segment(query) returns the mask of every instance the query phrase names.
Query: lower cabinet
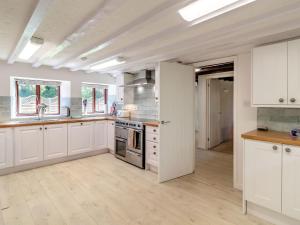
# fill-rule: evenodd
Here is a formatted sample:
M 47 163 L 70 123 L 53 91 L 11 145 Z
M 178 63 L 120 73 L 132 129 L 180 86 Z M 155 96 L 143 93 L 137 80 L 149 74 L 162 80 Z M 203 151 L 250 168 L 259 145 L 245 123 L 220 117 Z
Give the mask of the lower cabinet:
M 79 123 L 73 123 L 68 125 L 68 142 L 69 140 L 68 147 L 68 155 L 73 155 L 91 151 L 94 150 L 94 123 L 90 122 L 83 122 Z
M 146 168 L 154 172 L 157 172 L 158 170 L 159 149 L 159 128 L 156 127 L 146 126 Z
M 44 128 L 44 158 L 45 160 L 63 157 L 67 156 L 68 148 L 68 128 L 67 124 L 59 124 L 55 125 L 45 125 Z
M 31 163 L 38 162 L 43 160 L 43 126 L 28 126 L 24 127 L 21 127 L 15 128 L 15 164 L 17 165 L 21 165 Z
M 95 122 L 94 127 L 94 141 L 95 139 L 94 148 L 95 150 L 99 150 L 107 148 L 107 140 L 108 142 L 107 133 L 107 121 L 97 121 L 99 122 Z
M 300 147 L 283 145 L 283 155 L 282 184 L 282 213 L 286 215 L 295 219 L 300 220 Z
M 293 219 L 300 220 L 300 147 L 277 144 L 259 141 L 245 140 L 244 143 L 244 196 L 246 200 L 269 209 L 280 213 Z
M 115 150 L 115 122 L 113 121 L 108 121 L 107 124 L 107 145 L 108 149 L 110 149 L 113 153 Z
M 10 128 L 3 128 L 5 129 L 0 129 L 0 169 L 8 168 L 13 166 L 13 130 Z

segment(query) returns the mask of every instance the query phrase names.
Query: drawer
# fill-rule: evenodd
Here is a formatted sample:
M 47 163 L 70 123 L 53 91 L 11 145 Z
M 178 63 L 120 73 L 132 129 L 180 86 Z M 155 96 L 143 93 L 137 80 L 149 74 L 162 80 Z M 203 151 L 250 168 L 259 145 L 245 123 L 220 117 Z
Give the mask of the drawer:
M 159 134 L 159 127 L 146 126 L 146 133 L 153 134 Z
M 147 141 L 146 144 L 147 159 L 147 163 L 153 165 L 157 166 L 158 162 L 159 147 L 158 144 L 153 142 Z
M 156 144 L 159 140 L 159 135 L 151 133 L 146 133 L 146 141 L 156 142 Z

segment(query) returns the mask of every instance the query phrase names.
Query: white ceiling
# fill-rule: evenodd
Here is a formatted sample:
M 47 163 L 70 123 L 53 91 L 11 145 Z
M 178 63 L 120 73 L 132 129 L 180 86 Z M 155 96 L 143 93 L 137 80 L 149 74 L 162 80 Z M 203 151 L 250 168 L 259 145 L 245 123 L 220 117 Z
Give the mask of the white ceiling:
M 205 22 L 192 26 L 181 18 L 177 11 L 193 0 L 83 0 L 52 0 L 45 15 L 41 18 L 41 22 L 33 35 L 45 40 L 44 46 L 26 63 L 31 63 L 35 66 L 46 65 L 56 68 L 66 67 L 72 70 L 85 70 L 86 66 L 99 61 L 119 56 L 127 58 L 126 63 L 109 69 L 102 72 L 129 71 L 152 66 L 157 62 L 163 60 L 174 60 L 189 63 L 233 55 L 250 50 L 253 46 L 289 38 L 300 36 L 300 0 L 260 0 Z M 7 61 L 14 51 L 35 9 L 38 3 L 46 0 L 0 0 L 0 59 Z M 46 57 L 67 39 L 71 40 L 65 48 L 52 57 Z M 84 61 L 79 58 L 94 48 L 103 44 L 107 46 L 86 56 L 88 60 Z

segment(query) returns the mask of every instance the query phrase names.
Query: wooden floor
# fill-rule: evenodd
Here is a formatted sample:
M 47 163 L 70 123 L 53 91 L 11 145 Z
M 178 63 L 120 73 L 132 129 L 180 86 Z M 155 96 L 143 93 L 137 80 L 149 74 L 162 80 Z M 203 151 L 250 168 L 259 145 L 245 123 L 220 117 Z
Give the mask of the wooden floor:
M 73 225 L 187 225 L 195 224 L 200 225 L 230 225 L 267 224 L 251 216 L 242 215 L 241 192 L 232 189 L 232 155 L 220 153 L 199 151 L 197 155 L 197 173 L 162 184 L 158 184 L 156 174 L 138 169 L 115 158 L 111 154 L 106 154 L 79 160 L 0 177 L 0 224 L 11 225 L 60 225 L 64 224 Z
M 233 154 L 233 140 L 228 141 L 224 142 L 217 146 L 210 150 L 215 151 L 225 153 L 234 155 Z

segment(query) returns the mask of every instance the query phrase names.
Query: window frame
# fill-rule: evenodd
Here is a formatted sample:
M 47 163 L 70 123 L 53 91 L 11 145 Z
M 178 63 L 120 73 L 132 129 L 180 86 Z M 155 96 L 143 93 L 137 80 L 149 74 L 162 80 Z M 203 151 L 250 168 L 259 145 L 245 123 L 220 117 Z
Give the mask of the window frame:
M 31 114 L 24 113 L 20 113 L 20 109 L 19 105 L 20 101 L 19 90 L 19 85 L 18 81 L 15 81 L 16 93 L 16 115 L 17 117 L 28 116 L 36 116 L 38 115 L 38 111 L 37 107 L 39 103 L 40 105 L 41 99 L 41 93 L 40 88 L 41 90 L 41 85 L 39 84 L 34 84 L 36 87 L 36 112 Z M 58 103 L 58 113 L 45 113 L 45 116 L 56 116 L 60 115 L 61 111 L 61 85 L 57 85 Z
M 104 112 L 96 111 L 96 88 L 98 87 L 91 87 L 92 89 L 92 112 L 87 112 L 88 115 L 99 114 L 103 114 L 107 113 L 107 106 L 108 100 L 107 102 L 108 95 L 108 91 L 107 87 L 104 87 L 104 103 L 106 106 L 106 110 Z M 82 85 L 81 88 L 84 86 L 86 85 Z M 88 86 L 87 84 L 86 86 Z

